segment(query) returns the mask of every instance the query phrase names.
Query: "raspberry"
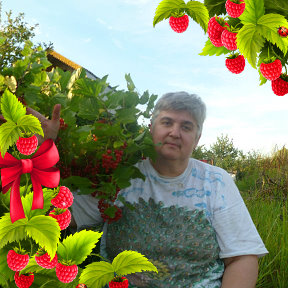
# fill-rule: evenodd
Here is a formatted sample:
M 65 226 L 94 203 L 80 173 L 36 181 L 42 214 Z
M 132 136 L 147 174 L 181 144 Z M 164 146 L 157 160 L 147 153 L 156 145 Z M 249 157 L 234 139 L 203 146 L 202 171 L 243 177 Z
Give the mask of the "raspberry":
M 31 286 L 34 280 L 34 274 L 32 273 L 25 274 L 19 275 L 19 272 L 17 271 L 14 276 L 15 283 L 18 288 L 27 288 Z
M 271 83 L 272 89 L 275 95 L 279 96 L 283 96 L 288 93 L 288 79 L 285 78 L 285 80 L 280 77 L 275 80 L 272 80 Z M 282 77 L 285 77 L 284 74 L 281 74 Z
M 233 73 L 238 74 L 242 72 L 244 70 L 245 66 L 245 59 L 243 55 L 238 55 L 236 54 L 237 57 L 231 58 L 226 58 L 225 63 L 225 64 L 229 71 L 231 71 Z
M 128 279 L 126 277 L 122 277 L 116 276 L 113 280 L 109 282 L 109 288 L 127 288 L 129 285 Z
M 16 145 L 19 152 L 24 155 L 30 155 L 35 152 L 36 149 L 38 145 L 38 140 L 36 136 L 34 134 L 32 137 L 24 138 L 21 137 L 17 140 Z
M 56 207 L 59 208 L 63 209 L 67 208 L 71 206 L 73 202 L 73 195 L 69 189 L 70 188 L 68 188 L 64 186 L 60 186 L 59 191 L 56 197 L 51 200 L 51 204 Z
M 62 230 L 66 229 L 69 225 L 71 220 L 71 212 L 67 209 L 54 208 L 49 214 L 52 218 L 56 219 L 59 225 L 61 230 Z
M 245 4 L 244 0 L 240 0 L 239 2 L 241 3 L 236 3 L 230 0 L 227 0 L 225 4 L 226 10 L 229 16 L 233 18 L 236 18 L 240 16 L 244 12 L 245 8 Z
M 79 284 L 75 287 L 78 288 L 86 288 L 88 287 L 84 284 L 82 283 L 80 284 Z
M 223 46 L 221 39 L 221 35 L 223 31 L 224 31 L 226 27 L 224 26 L 229 26 L 222 18 L 214 16 L 215 17 L 210 18 L 209 22 L 208 23 L 208 27 L 207 31 L 209 38 L 214 46 L 219 47 Z
M 288 35 L 288 28 L 287 28 L 283 26 L 282 26 L 278 28 L 278 34 L 283 37 L 287 37 Z
M 78 273 L 78 266 L 76 265 L 71 265 L 71 266 L 60 264 L 62 263 L 57 263 L 56 266 L 56 275 L 59 280 L 60 281 L 64 283 L 69 283 L 73 281 L 76 277 Z
M 35 259 L 38 265 L 46 269 L 52 269 L 56 266 L 58 259 L 57 254 L 55 254 L 55 256 L 51 261 L 51 257 L 46 253 L 42 255 L 41 255 L 37 253 L 37 256 L 36 254 Z
M 260 71 L 265 78 L 269 80 L 275 80 L 280 77 L 282 70 L 282 65 L 280 60 L 278 59 L 277 59 L 271 63 L 266 63 L 268 64 L 262 63 L 261 63 L 260 67 Z
M 7 255 L 7 263 L 9 268 L 14 271 L 19 271 L 25 268 L 29 262 L 29 255 L 27 254 L 19 254 L 17 253 L 13 250 L 9 250 L 8 254 Z
M 236 41 L 237 33 L 231 32 L 225 29 L 221 35 L 221 40 L 223 44 L 223 46 L 229 50 L 235 50 L 237 49 L 237 45 Z
M 169 19 L 169 23 L 171 27 L 175 32 L 180 33 L 185 32 L 189 24 L 189 19 L 187 15 L 184 15 L 180 17 L 175 17 L 171 16 Z

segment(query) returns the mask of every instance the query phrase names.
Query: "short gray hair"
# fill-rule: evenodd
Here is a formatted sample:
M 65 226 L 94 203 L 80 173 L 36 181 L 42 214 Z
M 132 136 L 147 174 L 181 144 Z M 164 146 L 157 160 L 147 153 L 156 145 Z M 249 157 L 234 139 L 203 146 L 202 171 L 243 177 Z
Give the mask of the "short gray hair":
M 200 97 L 195 94 L 190 94 L 186 92 L 183 91 L 179 92 L 172 92 L 164 94 L 157 102 L 155 106 L 152 114 L 151 123 L 153 128 L 155 120 L 158 116 L 161 111 L 186 111 L 196 120 L 197 124 L 197 134 L 198 138 L 201 135 L 204 121 L 206 117 L 206 106 Z

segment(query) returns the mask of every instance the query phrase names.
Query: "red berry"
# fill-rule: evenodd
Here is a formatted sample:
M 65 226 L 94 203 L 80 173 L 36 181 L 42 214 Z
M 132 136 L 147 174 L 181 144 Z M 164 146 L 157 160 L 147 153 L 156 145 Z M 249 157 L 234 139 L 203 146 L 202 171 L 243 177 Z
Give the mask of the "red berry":
M 63 118 L 60 118 L 60 125 L 59 129 L 63 130 L 67 129 L 68 125 L 69 124 L 66 124 Z
M 219 47 L 223 46 L 221 39 L 221 35 L 222 33 L 228 25 L 222 18 L 214 16 L 215 17 L 210 18 L 209 22 L 208 23 L 208 27 L 207 31 L 209 38 L 214 46 Z
M 49 214 L 52 218 L 56 219 L 59 225 L 61 230 L 62 230 L 66 229 L 69 225 L 71 221 L 71 213 L 68 209 L 64 209 L 54 208 Z
M 71 265 L 71 266 L 60 264 L 62 263 L 57 263 L 56 266 L 56 275 L 59 280 L 60 281 L 64 283 L 69 283 L 73 281 L 76 277 L 78 273 L 78 266 L 76 265 Z
M 175 32 L 180 33 L 185 32 L 189 24 L 189 19 L 187 15 L 184 15 L 180 17 L 175 17 L 171 16 L 169 19 L 169 23 L 171 27 Z
M 14 276 L 15 283 L 18 288 L 27 288 L 31 286 L 34 280 L 34 275 L 33 273 L 23 274 L 19 275 L 19 272 L 17 271 Z
M 288 81 L 286 81 L 280 77 L 275 80 L 272 80 L 271 83 L 272 89 L 275 95 L 279 96 L 283 96 L 288 93 Z M 281 76 L 283 75 L 282 73 Z
M 229 50 L 235 50 L 237 49 L 237 45 L 236 41 L 237 37 L 237 33 L 231 32 L 225 29 L 221 35 L 221 40 L 223 44 L 223 46 Z
M 79 284 L 75 287 L 78 288 L 86 288 L 88 287 L 84 284 L 82 283 L 80 284 Z
M 128 279 L 125 277 L 120 277 L 116 276 L 113 280 L 109 282 L 109 288 L 127 288 L 129 285 Z
M 229 71 L 231 71 L 233 73 L 238 74 L 242 72 L 244 70 L 245 66 L 245 59 L 243 55 L 240 55 L 235 58 L 227 58 L 226 57 L 225 64 Z
M 277 59 L 271 63 L 265 64 L 266 63 L 261 63 L 260 67 L 260 71 L 265 78 L 269 80 L 275 80 L 280 77 L 282 70 L 282 65 L 280 60 L 278 59 Z
M 225 5 L 226 9 L 227 12 L 230 17 L 235 18 L 239 17 L 244 12 L 245 8 L 245 4 L 244 0 L 240 0 L 241 3 L 236 3 L 230 0 L 227 0 Z
M 51 261 L 51 257 L 47 254 L 49 253 L 43 254 L 45 255 L 37 256 L 40 254 L 37 253 L 36 257 L 35 255 L 35 259 L 38 265 L 44 268 L 48 269 L 52 269 L 56 266 L 58 259 L 57 254 L 55 254 L 55 256 Z
M 7 255 L 7 263 L 9 268 L 14 271 L 19 271 L 25 268 L 29 262 L 29 256 L 28 254 L 24 254 L 24 255 L 16 253 L 14 250 L 9 250 L 8 254 Z
M 32 137 L 26 138 L 21 137 L 17 140 L 16 145 L 19 152 L 24 155 L 30 155 L 35 152 L 36 149 L 38 145 L 38 140 L 36 136 L 34 134 Z
M 288 28 L 287 28 L 283 26 L 282 26 L 278 28 L 278 34 L 283 37 L 287 37 L 288 35 Z
M 64 186 L 60 186 L 59 191 L 56 197 L 51 200 L 51 204 L 58 208 L 64 209 L 69 207 L 72 205 L 73 201 L 73 195 L 70 190 L 70 189 Z

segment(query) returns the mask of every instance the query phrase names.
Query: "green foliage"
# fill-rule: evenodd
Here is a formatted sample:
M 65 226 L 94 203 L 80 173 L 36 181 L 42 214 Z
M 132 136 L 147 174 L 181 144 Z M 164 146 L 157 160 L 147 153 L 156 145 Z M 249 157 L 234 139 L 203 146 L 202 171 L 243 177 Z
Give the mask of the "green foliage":
M 186 13 L 189 16 L 197 23 L 201 26 L 201 27 L 206 33 L 209 19 L 208 11 L 206 7 L 203 3 L 196 1 L 190 1 L 186 3 L 182 0 L 162 0 L 156 9 L 155 14 L 153 21 L 153 28 L 158 23 L 165 19 L 171 18 L 171 16 L 175 17 L 179 17 Z
M 215 55 L 218 56 L 224 54 L 230 53 L 230 50 L 229 50 L 223 46 L 221 47 L 215 47 L 210 40 L 209 38 L 206 42 L 204 47 L 201 53 L 199 53 L 199 55 L 204 56 L 211 56 Z
M 264 1 L 262 0 L 245 0 L 245 9 L 243 13 L 239 18 L 244 25 L 247 24 L 252 24 L 257 25 L 259 19 L 263 16 L 265 12 L 264 5 Z
M 204 4 L 207 8 L 209 12 L 209 16 L 212 17 L 216 15 L 219 15 L 226 14 L 226 10 L 225 6 L 226 0 L 204 0 Z
M 57 254 L 59 259 L 67 262 L 70 261 L 74 264 L 78 265 L 82 263 L 92 251 L 95 246 L 99 240 L 103 233 L 83 230 L 67 237 L 60 243 L 58 247 Z
M 111 264 L 107 262 L 101 261 L 97 263 L 93 263 L 88 265 L 83 271 L 80 277 L 80 282 L 86 283 L 87 286 L 92 287 L 103 287 L 111 281 L 114 277 L 114 273 L 119 276 L 121 276 L 133 273 L 145 271 L 153 271 L 158 273 L 157 268 L 145 257 L 139 253 L 134 251 L 123 251 L 116 256 Z

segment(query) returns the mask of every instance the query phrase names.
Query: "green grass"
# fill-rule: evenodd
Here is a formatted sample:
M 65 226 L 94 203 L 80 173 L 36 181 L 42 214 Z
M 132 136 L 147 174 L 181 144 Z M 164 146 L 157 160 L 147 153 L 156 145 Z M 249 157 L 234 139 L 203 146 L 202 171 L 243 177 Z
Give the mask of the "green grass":
M 256 287 L 267 288 L 287 288 L 288 286 L 288 223 L 287 206 L 288 200 L 263 199 L 259 193 L 251 197 L 244 194 L 243 197 L 253 220 L 260 235 L 269 253 L 269 254 L 259 259 L 259 275 L 257 285 Z

